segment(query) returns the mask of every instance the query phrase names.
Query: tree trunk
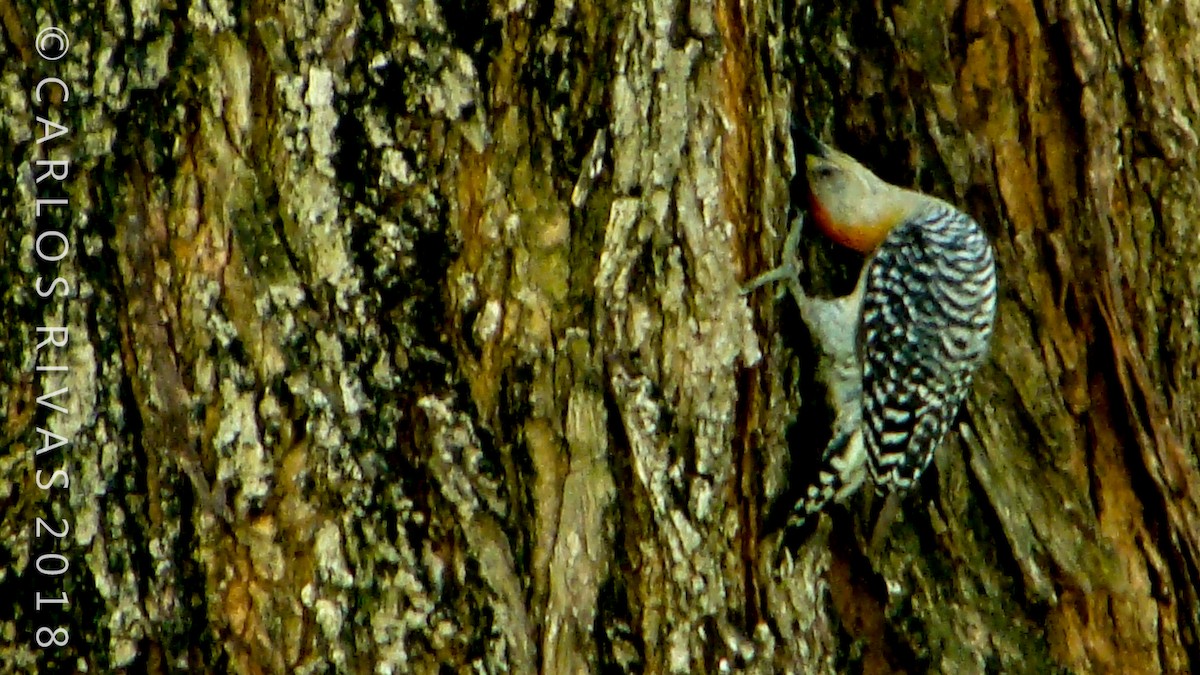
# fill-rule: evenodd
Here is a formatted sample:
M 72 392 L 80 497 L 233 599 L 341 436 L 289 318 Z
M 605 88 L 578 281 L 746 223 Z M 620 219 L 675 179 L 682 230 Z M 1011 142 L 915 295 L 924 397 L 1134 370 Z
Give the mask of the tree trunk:
M 1200 6 L 1184 3 L 844 3 L 506 2 L 278 5 L 209 3 L 28 6 L 0 0 L 0 140 L 11 159 L 0 173 L 2 407 L 0 571 L 2 672 L 437 673 L 1191 672 L 1200 669 L 1200 427 L 1200 280 L 1194 206 L 1200 199 Z M 739 293 L 743 281 L 777 263 L 791 207 L 793 117 L 892 182 L 938 195 L 972 213 L 994 240 L 1002 283 L 996 339 L 958 426 L 878 547 L 861 546 L 859 500 L 830 512 L 793 554 L 764 532 L 764 513 L 786 493 L 792 467 L 810 466 L 830 432 L 812 376 L 815 356 L 788 300 Z M 847 292 L 862 262 L 807 233 L 805 285 L 824 295 Z M 55 24 L 71 43 L 60 61 L 45 29 Z

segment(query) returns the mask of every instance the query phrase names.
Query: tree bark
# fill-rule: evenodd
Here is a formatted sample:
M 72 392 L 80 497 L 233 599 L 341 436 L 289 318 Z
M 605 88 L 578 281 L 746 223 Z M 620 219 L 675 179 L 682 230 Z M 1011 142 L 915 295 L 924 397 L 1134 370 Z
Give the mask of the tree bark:
M 289 4 L 163 3 L 30 7 L 0 0 L 0 140 L 9 159 L 0 175 L 2 407 L 0 570 L 0 672 L 427 673 L 1193 672 L 1200 669 L 1200 431 L 1199 234 L 1192 211 L 1200 196 L 1200 9 L 1195 3 L 967 2 L 848 3 L 495 1 Z M 791 122 L 797 118 L 891 182 L 935 194 L 973 214 L 995 242 L 1001 283 L 997 337 L 958 426 L 878 547 L 861 545 L 861 498 L 830 512 L 793 554 L 763 530 L 764 516 L 829 437 L 812 350 L 789 299 L 739 293 L 743 281 L 775 264 L 794 204 Z M 811 233 L 804 238 L 805 285 L 824 295 L 848 292 L 861 262 Z M 51 24 L 71 41 L 61 61 L 44 56 Z

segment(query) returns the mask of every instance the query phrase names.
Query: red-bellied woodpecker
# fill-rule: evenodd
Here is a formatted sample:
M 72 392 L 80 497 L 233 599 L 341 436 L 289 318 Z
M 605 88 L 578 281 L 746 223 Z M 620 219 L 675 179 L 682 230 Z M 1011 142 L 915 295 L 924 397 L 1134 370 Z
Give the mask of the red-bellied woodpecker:
M 997 288 L 993 249 L 975 220 L 938 198 L 888 184 L 850 157 L 808 136 L 800 140 L 809 189 L 809 212 L 812 220 L 833 240 L 869 256 L 853 292 L 842 298 L 822 299 L 807 296 L 799 282 L 796 249 L 803 219 L 797 220 L 785 243 L 781 266 L 754 279 L 746 290 L 784 279 L 821 351 L 820 368 L 836 415 L 832 438 L 821 457 L 816 479 L 807 489 L 793 492 L 798 498 L 786 518 L 786 526 L 797 528 L 832 501 L 847 498 L 868 478 L 880 495 L 900 494 L 912 487 L 929 464 L 969 390 L 973 375 L 985 359 L 995 320 Z

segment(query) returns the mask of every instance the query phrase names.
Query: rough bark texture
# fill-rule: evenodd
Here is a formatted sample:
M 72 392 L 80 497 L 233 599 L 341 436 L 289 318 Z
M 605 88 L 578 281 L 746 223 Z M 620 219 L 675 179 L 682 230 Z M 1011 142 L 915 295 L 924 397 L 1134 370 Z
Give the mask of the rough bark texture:
M 1200 229 L 1200 6 L 1195 2 L 964 2 L 850 3 L 613 1 L 321 3 L 141 2 L 39 7 L 0 0 L 0 142 L 9 160 L 0 171 L 0 370 L 0 598 L 0 672 L 717 672 L 1191 672 L 1200 668 L 1200 376 Z M 787 301 L 738 294 L 742 281 L 774 263 L 786 228 L 793 168 L 788 128 L 794 115 L 892 182 L 932 192 L 972 212 L 994 238 L 1003 282 L 997 339 L 955 434 L 878 549 L 859 546 L 857 504 L 826 517 L 793 557 L 762 532 L 763 513 L 829 434 L 810 375 L 814 357 Z M 860 262 L 808 236 L 806 284 L 827 293 L 847 290 Z M 35 35 L 51 23 L 65 28 L 73 44 L 60 62 L 38 58 Z M 70 251 L 56 263 L 37 258 L 38 232 L 63 231 Z M 35 102 L 32 92 L 43 77 L 61 78 L 71 97 Z M 38 182 L 38 159 L 70 159 L 69 178 Z M 39 347 L 38 325 L 68 327 L 69 343 Z M 69 630 L 66 646 L 37 647 L 39 626 Z M 37 114 L 71 128 L 49 142 Z M 37 215 L 36 198 L 70 200 Z M 36 607 L 34 592 L 71 603 Z M 71 477 L 40 489 L 60 467 Z M 69 288 L 42 297 L 56 276 Z

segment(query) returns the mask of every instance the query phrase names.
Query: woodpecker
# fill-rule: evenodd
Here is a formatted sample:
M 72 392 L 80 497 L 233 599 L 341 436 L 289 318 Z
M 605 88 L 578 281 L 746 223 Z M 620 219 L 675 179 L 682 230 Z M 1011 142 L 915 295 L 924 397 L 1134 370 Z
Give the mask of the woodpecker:
M 749 282 L 747 292 L 771 281 L 785 281 L 820 349 L 819 376 L 826 381 L 835 418 L 832 438 L 822 454 L 816 481 L 801 491 L 783 520 L 786 527 L 797 529 L 833 501 L 843 501 L 869 480 L 877 494 L 894 502 L 916 483 L 948 431 L 969 390 L 973 375 L 985 360 L 995 321 L 997 286 L 993 249 L 977 222 L 941 199 L 889 184 L 849 156 L 805 133 L 798 139 L 808 186 L 808 210 L 811 220 L 832 240 L 868 256 L 853 292 L 842 298 L 822 299 L 808 296 L 799 283 L 796 250 L 804 220 L 797 218 L 785 242 L 781 265 Z

